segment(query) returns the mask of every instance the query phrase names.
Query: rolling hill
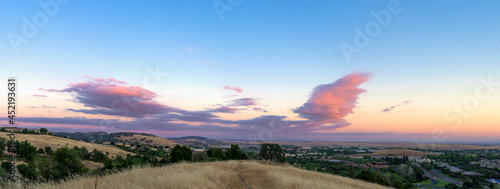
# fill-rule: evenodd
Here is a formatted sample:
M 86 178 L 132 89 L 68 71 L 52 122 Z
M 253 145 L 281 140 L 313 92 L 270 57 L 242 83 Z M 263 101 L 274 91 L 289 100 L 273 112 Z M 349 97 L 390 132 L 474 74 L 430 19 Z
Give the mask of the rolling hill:
M 287 165 L 268 165 L 253 161 L 229 161 L 225 162 L 195 163 L 181 163 L 163 167 L 145 168 L 138 168 L 97 178 L 97 188 L 106 189 L 113 189 L 117 188 L 126 189 L 151 188 L 212 188 L 216 189 L 223 188 L 251 188 L 255 189 L 264 188 L 337 188 L 341 189 L 354 188 L 382 189 L 388 187 L 349 178 L 300 169 Z M 40 184 L 34 188 L 94 188 L 96 179 L 92 176 L 88 177 L 82 177 L 59 183 L 61 184 L 49 183 Z
M 27 140 L 30 143 L 37 148 L 44 148 L 49 145 L 54 151 L 60 147 L 67 146 L 71 148 L 75 146 L 88 148 L 86 149 L 90 151 L 94 149 L 104 152 L 109 152 L 109 157 L 119 155 L 125 158 L 129 154 L 134 154 L 126 151 L 114 146 L 110 145 L 97 144 L 80 141 L 55 136 L 47 135 L 43 135 L 23 134 L 15 133 L 16 140 L 23 141 Z M 6 132 L 1 132 L 0 137 L 9 138 Z
M 88 132 L 84 133 L 78 132 L 75 133 L 61 132 L 56 133 L 56 135 L 70 137 L 77 139 L 87 139 L 91 141 L 98 140 L 102 142 L 110 142 L 117 143 L 130 142 L 142 144 L 147 144 L 153 146 L 153 145 L 160 146 L 166 146 L 173 147 L 176 143 L 172 140 L 159 137 L 151 134 L 143 133 L 120 132 L 116 133 L 96 132 Z
M 128 135 L 124 135 L 116 136 L 113 138 L 119 141 L 117 142 L 130 142 L 142 144 L 156 145 L 159 146 L 169 146 L 171 149 L 176 143 L 174 141 L 156 136 L 154 135 L 134 134 L 130 134 Z

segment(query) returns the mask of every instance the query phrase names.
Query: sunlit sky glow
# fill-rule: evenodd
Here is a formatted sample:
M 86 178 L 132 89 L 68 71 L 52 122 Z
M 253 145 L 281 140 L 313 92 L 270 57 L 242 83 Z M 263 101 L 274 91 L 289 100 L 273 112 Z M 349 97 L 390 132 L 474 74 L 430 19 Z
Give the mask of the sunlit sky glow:
M 36 128 L 45 127 L 53 131 L 85 132 L 91 131 L 121 132 L 126 131 L 152 133 L 164 137 L 196 135 L 220 139 L 263 140 L 396 141 L 449 142 L 460 141 L 499 140 L 500 130 L 500 12 L 500 1 L 440 1 L 434 2 L 381 0 L 373 1 L 242 1 L 238 4 L 221 1 L 43 1 L 0 1 L 0 60 L 2 67 L 0 87 L 2 99 L 7 99 L 7 77 L 14 76 L 18 79 L 16 126 Z M 348 44 L 359 51 L 346 56 L 343 44 Z M 8 125 L 6 113 L 0 119 L 2 125 Z M 0 103 L 0 109 L 7 109 L 7 100 Z M 221 6 L 229 6 L 230 10 L 222 10 Z M 387 12 L 389 17 L 377 16 Z

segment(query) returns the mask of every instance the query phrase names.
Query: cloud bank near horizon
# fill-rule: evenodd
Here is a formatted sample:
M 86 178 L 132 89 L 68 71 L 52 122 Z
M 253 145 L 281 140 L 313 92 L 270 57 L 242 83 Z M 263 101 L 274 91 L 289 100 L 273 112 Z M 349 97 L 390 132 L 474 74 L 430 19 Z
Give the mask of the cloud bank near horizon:
M 343 118 L 353 112 L 360 94 L 367 91 L 358 87 L 362 84 L 369 81 L 372 76 L 372 73 L 351 73 L 339 79 L 332 83 L 320 85 L 314 88 L 308 100 L 301 106 L 292 110 L 305 120 L 286 120 L 287 116 L 273 115 L 262 115 L 251 119 L 237 120 L 222 119 L 218 114 L 234 114 L 244 110 L 263 112 L 262 108 L 256 106 L 260 104 L 256 98 L 247 97 L 230 100 L 224 105 L 218 104 L 216 108 L 197 111 L 190 111 L 160 103 L 155 100 L 159 95 L 139 86 L 132 86 L 123 81 L 112 78 L 106 79 L 89 78 L 87 82 L 69 83 L 65 89 L 38 89 L 42 91 L 56 93 L 69 93 L 73 95 L 73 102 L 83 105 L 87 109 L 66 109 L 66 111 L 84 114 L 116 116 L 112 119 L 90 119 L 80 116 L 58 118 L 38 117 L 21 118 L 20 121 L 28 123 L 47 123 L 73 125 L 87 125 L 102 128 L 102 130 L 124 130 L 170 132 L 191 132 L 208 133 L 215 136 L 228 135 L 236 137 L 244 137 L 267 128 L 281 128 L 272 135 L 282 136 L 305 135 L 303 134 L 320 135 L 334 131 L 339 128 L 351 125 Z M 240 93 L 240 89 L 228 86 L 223 89 L 233 90 Z

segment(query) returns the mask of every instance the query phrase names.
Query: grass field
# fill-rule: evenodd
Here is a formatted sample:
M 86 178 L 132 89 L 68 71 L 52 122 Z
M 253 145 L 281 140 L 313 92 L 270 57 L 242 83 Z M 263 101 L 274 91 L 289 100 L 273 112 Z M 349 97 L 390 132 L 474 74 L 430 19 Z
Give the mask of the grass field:
M 124 189 L 163 188 L 212 188 L 216 189 L 225 188 L 252 188 L 256 189 L 263 188 L 281 188 L 285 189 L 292 188 L 336 188 L 340 189 L 359 188 L 377 189 L 388 188 L 379 185 L 349 178 L 316 172 L 299 169 L 291 166 L 281 165 L 268 165 L 257 162 L 249 161 L 229 161 L 227 162 L 193 163 L 182 163 L 164 167 L 148 168 L 138 168 L 98 178 L 98 183 L 97 188 L 104 189 L 113 189 L 117 188 Z M 58 188 L 70 188 L 81 189 L 94 188 L 95 180 L 95 176 L 77 178 L 57 184 L 49 183 L 41 184 L 35 187 L 47 189 Z
M 59 137 L 48 135 L 43 135 L 21 134 L 16 134 L 16 140 L 23 141 L 27 140 L 30 143 L 37 148 L 45 148 L 46 146 L 50 146 L 54 152 L 59 147 L 67 146 L 71 148 L 75 146 L 88 148 L 86 149 L 90 151 L 94 149 L 101 151 L 104 153 L 109 152 L 109 157 L 119 155 L 125 158 L 127 154 L 134 154 L 123 150 L 117 147 L 109 145 L 96 144 L 80 141 Z M 9 138 L 8 133 L 0 132 L 0 137 Z M 7 153 L 7 151 L 4 152 Z
M 449 183 L 447 182 L 446 182 L 435 179 L 435 181 L 438 183 L 435 185 L 431 185 L 434 187 L 443 187 L 447 184 Z M 432 184 L 432 181 L 430 179 L 428 180 L 413 184 L 418 187 L 419 185 L 417 184 L 424 185 L 428 185 Z

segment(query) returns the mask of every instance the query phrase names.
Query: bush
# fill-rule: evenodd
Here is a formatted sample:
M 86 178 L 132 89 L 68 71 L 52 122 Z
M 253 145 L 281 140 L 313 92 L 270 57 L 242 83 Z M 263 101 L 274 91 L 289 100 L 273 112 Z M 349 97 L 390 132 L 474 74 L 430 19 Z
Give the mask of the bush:
M 194 153 L 193 157 L 193 161 L 196 162 L 205 162 L 209 160 L 209 158 L 205 152 L 197 152 L 195 153 Z

